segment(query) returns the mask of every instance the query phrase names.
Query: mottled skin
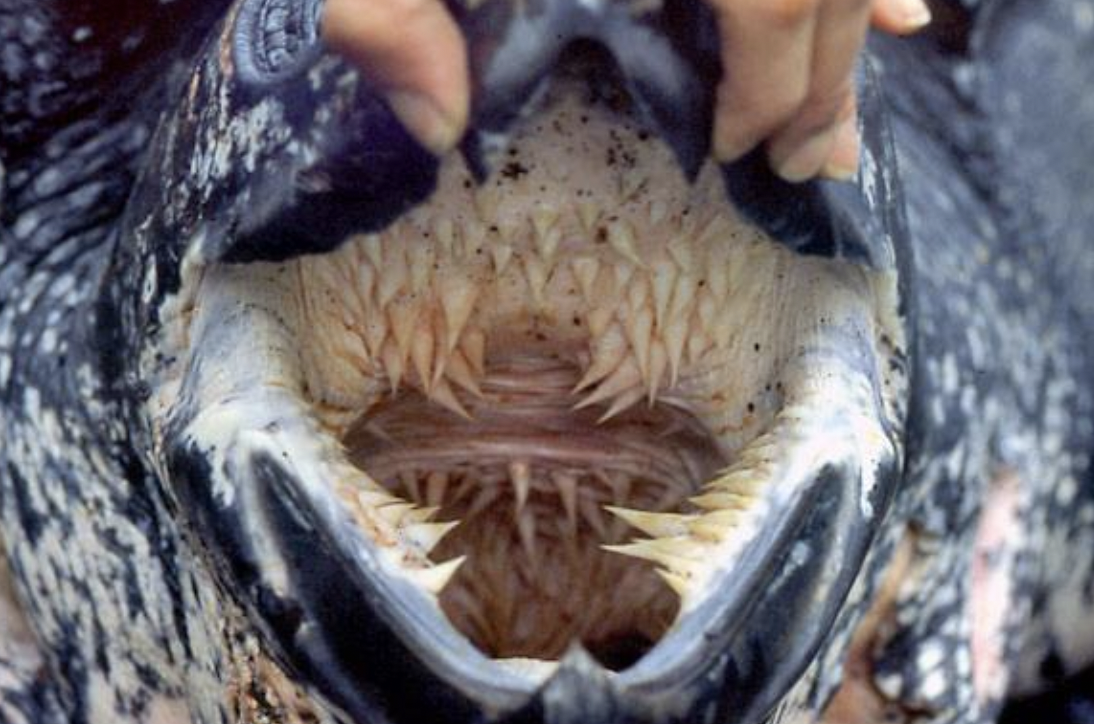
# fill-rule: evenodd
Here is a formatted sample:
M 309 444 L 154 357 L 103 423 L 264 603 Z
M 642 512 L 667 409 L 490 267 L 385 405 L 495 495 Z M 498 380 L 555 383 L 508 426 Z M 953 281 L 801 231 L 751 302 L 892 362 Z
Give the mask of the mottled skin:
M 779 711 L 788 718 L 814 716 L 839 684 L 844 646 L 868 608 L 901 540 L 911 551 L 888 616 L 869 646 L 872 693 L 907 720 L 977 722 L 996 718 L 1005 691 L 1033 692 L 1090 663 L 1094 651 L 1094 486 L 1090 477 L 1091 391 L 1094 260 L 1087 247 L 1094 214 L 1086 200 L 1094 151 L 1085 132 L 1094 116 L 1094 66 L 1076 61 L 1094 54 L 1094 11 L 1085 3 L 1062 0 L 999 0 L 968 9 L 939 6 L 940 28 L 916 42 L 878 41 L 873 49 L 892 108 L 914 258 L 905 275 L 912 321 L 912 378 L 905 478 L 881 538 L 818 661 Z M 0 637 L 0 722 L 319 720 L 266 655 L 250 623 L 215 580 L 201 549 L 179 526 L 175 499 L 148 464 L 147 432 L 137 411 L 145 391 L 128 376 L 126 294 L 136 295 L 127 260 L 142 253 L 114 234 L 155 125 L 182 88 L 195 48 L 225 4 L 184 2 L 111 13 L 77 2 L 28 3 L 9 0 L 0 4 L 0 158 L 5 169 L 0 237 L 0 538 L 22 616 L 13 614 L 4 567 L 0 572 L 0 632 L 21 632 L 24 619 L 35 634 Z M 1005 612 L 994 624 L 972 610 Z M 993 521 L 1014 521 L 1000 537 Z

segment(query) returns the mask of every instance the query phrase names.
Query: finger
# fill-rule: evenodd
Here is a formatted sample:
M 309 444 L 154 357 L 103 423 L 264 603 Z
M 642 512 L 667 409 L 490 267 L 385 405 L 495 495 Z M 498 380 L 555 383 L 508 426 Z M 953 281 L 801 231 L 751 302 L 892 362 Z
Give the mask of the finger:
M 924 0 L 876 0 L 873 5 L 872 22 L 875 27 L 883 31 L 894 34 L 908 34 L 919 30 L 929 24 L 932 16 L 929 8 Z
M 858 125 L 856 100 L 854 94 L 849 94 L 847 102 L 838 117 L 833 148 L 821 172 L 824 177 L 840 180 L 850 180 L 858 171 L 861 152 L 861 142 Z
M 775 130 L 784 125 L 795 114 L 806 97 L 809 85 L 813 34 L 818 4 L 817 0 L 714 0 L 713 6 L 717 16 L 721 41 L 724 76 L 717 92 L 714 144 L 716 157 L 724 161 L 735 160 L 756 146 Z
M 813 72 L 807 97 L 798 114 L 771 138 L 768 148 L 769 157 L 775 170 L 788 181 L 799 182 L 819 174 L 835 148 L 839 114 L 848 104 L 853 92 L 852 74 L 857 55 L 864 42 L 871 15 L 870 0 L 829 0 L 818 15 L 814 43 Z
M 449 149 L 459 140 L 467 121 L 469 100 L 469 87 L 466 49 L 458 27 L 441 3 L 436 0 L 327 0 L 321 22 L 322 36 L 329 46 L 360 67 L 368 79 L 384 92 L 389 105 L 406 127 L 424 146 L 438 154 Z

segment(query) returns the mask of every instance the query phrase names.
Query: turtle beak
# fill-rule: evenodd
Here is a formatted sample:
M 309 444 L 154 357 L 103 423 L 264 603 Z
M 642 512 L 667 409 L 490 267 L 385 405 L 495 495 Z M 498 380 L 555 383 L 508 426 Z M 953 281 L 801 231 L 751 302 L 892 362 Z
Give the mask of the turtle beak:
M 743 552 L 731 575 L 710 584 L 717 589 L 633 669 L 624 674 L 638 701 L 649 695 L 652 704 L 670 691 L 691 692 L 693 701 L 707 703 L 694 709 L 717 721 L 749 723 L 764 721 L 811 665 L 836 630 L 836 622 L 888 510 L 888 503 L 900 480 L 899 447 L 883 445 L 880 454 L 864 454 L 864 450 L 847 450 L 845 455 L 820 455 L 800 470 L 805 484 L 798 486 L 794 499 L 781 504 L 779 513 Z
M 838 308 L 841 322 L 810 323 L 780 362 L 788 386 L 765 434 L 747 443 L 690 501 L 685 512 L 663 517 L 624 510 L 617 513 L 650 538 L 612 547 L 614 553 L 652 562 L 681 598 L 680 612 L 659 641 L 630 667 L 610 672 L 578 644 L 552 664 L 519 671 L 485 654 L 446 619 L 436 599 L 460 562 L 434 563 L 427 555 L 446 530 L 386 492 L 348 461 L 342 441 L 323 425 L 308 399 L 298 340 L 279 286 L 284 276 L 272 262 L 333 251 L 354 233 L 382 231 L 429 197 L 438 184 L 440 163 L 413 142 L 355 71 L 318 52 L 270 70 L 260 38 L 272 35 L 265 0 L 243 0 L 198 70 L 187 105 L 158 140 L 131 210 L 126 235 L 159 254 L 147 275 L 173 267 L 180 291 L 200 287 L 202 296 L 177 303 L 196 312 L 186 332 L 185 368 L 177 377 L 149 379 L 156 463 L 225 587 L 243 605 L 278 660 L 329 706 L 355 722 L 545 722 L 572 724 L 703 721 L 749 724 L 762 721 L 836 639 L 833 632 L 888 510 L 902 467 L 903 389 L 878 370 L 906 379 L 902 346 L 879 347 L 878 325 L 899 337 L 903 330 L 899 269 L 907 255 L 893 150 L 873 81 L 864 74 L 864 170 L 853 184 L 783 185 L 754 156 L 722 169 L 726 191 L 747 218 L 794 251 L 828 258 L 825 274 L 846 288 L 892 291 Z M 484 179 L 508 147 L 507 137 L 533 104 L 564 47 L 577 37 L 597 41 L 611 54 L 641 117 L 665 140 L 688 177 L 696 179 L 708 151 L 713 91 L 719 71 L 709 12 L 701 2 L 670 1 L 649 15 L 635 15 L 618 3 L 489 0 L 474 10 L 453 6 L 470 44 L 476 85 L 474 127 L 462 147 L 470 169 Z M 181 313 L 140 310 L 151 339 Z M 247 174 L 234 173 L 215 164 L 219 142 Z M 306 14 L 293 28 L 307 28 L 315 16 Z
M 169 459 L 172 478 L 184 506 L 237 599 L 247 607 L 281 664 L 315 688 L 317 694 L 357 722 L 474 722 L 486 712 L 510 711 L 532 694 L 526 683 L 500 671 L 441 620 L 434 602 L 412 583 L 384 572 L 390 566 L 333 501 L 311 498 L 294 464 L 307 459 L 308 451 L 276 448 L 288 439 L 275 432 L 262 441 L 260 432 L 220 459 L 225 466 L 219 474 L 207 453 L 187 444 L 176 445 Z M 226 482 L 234 488 L 230 501 L 213 493 Z

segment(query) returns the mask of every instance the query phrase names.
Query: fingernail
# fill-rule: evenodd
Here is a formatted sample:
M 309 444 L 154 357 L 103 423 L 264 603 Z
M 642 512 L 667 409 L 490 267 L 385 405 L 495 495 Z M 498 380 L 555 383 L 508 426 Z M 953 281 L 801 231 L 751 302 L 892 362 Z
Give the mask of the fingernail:
M 858 172 L 860 149 L 857 118 L 853 115 L 840 123 L 835 135 L 835 141 L 831 154 L 825 163 L 822 172 L 824 176 L 836 180 L 844 181 L 852 179 Z
M 800 144 L 784 159 L 772 158 L 772 164 L 777 174 L 787 181 L 794 183 L 799 183 L 815 176 L 820 172 L 826 160 L 830 156 L 835 139 L 836 129 L 831 126 L 810 137 Z
M 911 30 L 917 30 L 929 24 L 932 18 L 930 10 L 925 0 L 898 0 L 899 11 L 907 27 Z
M 436 155 L 440 155 L 449 150 L 458 142 L 462 129 L 460 125 L 443 112 L 433 100 L 419 92 L 402 90 L 388 92 L 386 99 L 391 109 L 409 132 L 426 148 Z

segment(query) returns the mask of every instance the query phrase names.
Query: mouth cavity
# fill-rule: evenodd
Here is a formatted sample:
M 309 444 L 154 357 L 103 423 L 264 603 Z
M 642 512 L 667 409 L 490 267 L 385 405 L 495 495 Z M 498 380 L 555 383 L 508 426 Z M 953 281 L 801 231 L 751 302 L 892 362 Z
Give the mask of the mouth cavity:
M 667 631 L 678 610 L 678 600 L 650 565 L 606 548 L 627 543 L 635 532 L 626 521 L 636 515 L 672 514 L 693 507 L 687 501 L 724 462 L 712 437 L 690 413 L 661 400 L 650 405 L 646 398 L 624 410 L 612 410 L 611 405 L 589 403 L 594 392 L 577 393 L 582 377 L 579 349 L 567 354 L 551 345 L 540 344 L 492 354 L 473 391 L 454 392 L 460 411 L 457 415 L 418 391 L 400 392 L 377 404 L 350 429 L 344 440 L 353 462 L 394 495 L 434 513 L 446 534 L 430 552 L 431 560 L 464 560 L 440 595 L 440 606 L 453 624 L 487 654 L 495 658 L 558 659 L 577 641 L 608 668 L 625 668 Z
M 740 220 L 727 202 L 717 170 L 706 167 L 692 185 L 680 174 L 670 152 L 587 83 L 555 82 L 537 115 L 516 135 L 498 172 L 480 186 L 459 158 L 445 160 L 434 197 L 379 234 L 348 238 L 335 252 L 285 262 L 191 267 L 168 324 L 179 362 L 153 397 L 154 416 L 213 459 L 214 497 L 224 506 L 247 504 L 232 475 L 256 449 L 273 452 L 350 557 L 365 556 L 357 574 L 410 583 L 420 601 L 407 603 L 437 631 L 447 626 L 522 681 L 540 682 L 578 643 L 609 671 L 627 671 L 728 589 L 757 556 L 764 537 L 804 496 L 821 468 L 852 465 L 861 516 L 871 515 L 873 475 L 897 456 L 889 425 L 899 417 L 902 354 L 894 275 L 845 262 L 795 255 Z M 279 592 L 291 587 L 274 572 L 264 573 Z

